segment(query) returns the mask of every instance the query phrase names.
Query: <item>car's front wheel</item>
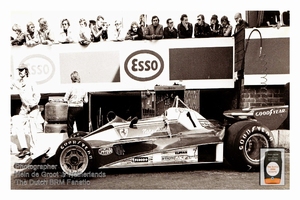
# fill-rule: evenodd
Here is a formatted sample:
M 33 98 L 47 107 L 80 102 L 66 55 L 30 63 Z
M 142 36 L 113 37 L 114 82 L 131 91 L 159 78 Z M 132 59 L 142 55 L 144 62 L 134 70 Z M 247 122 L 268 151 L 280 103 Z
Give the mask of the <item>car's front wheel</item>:
M 227 136 L 225 138 L 225 143 L 224 154 L 226 159 L 231 165 L 239 170 L 244 171 L 258 171 L 260 164 L 260 148 L 267 148 L 274 147 L 274 138 L 272 132 L 265 126 L 255 121 L 241 121 L 243 122 L 238 122 L 229 127 L 227 132 Z
M 89 144 L 85 141 L 79 138 L 70 138 L 61 143 L 57 150 L 56 155 L 58 158 L 59 165 L 64 174 L 65 175 L 73 177 L 79 176 L 88 171 L 92 165 L 93 157 L 93 153 L 91 148 Z

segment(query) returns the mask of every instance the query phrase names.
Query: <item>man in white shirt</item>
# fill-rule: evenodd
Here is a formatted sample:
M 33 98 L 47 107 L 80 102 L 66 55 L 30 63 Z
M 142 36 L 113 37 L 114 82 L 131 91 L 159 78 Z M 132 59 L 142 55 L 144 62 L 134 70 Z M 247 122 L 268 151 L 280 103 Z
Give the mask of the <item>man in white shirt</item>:
M 18 68 L 20 78 L 12 81 L 12 89 L 15 88 L 18 90 L 20 98 L 22 103 L 19 115 L 14 117 L 13 124 L 13 128 L 18 138 L 20 144 L 21 150 L 19 154 L 17 155 L 19 158 L 23 158 L 27 155 L 31 155 L 36 142 L 36 136 L 37 130 L 36 125 L 37 119 L 39 112 L 38 104 L 40 100 L 41 95 L 37 90 L 36 83 L 29 78 L 29 70 L 25 64 L 21 64 Z M 26 140 L 26 132 L 30 139 L 29 138 L 29 145 Z

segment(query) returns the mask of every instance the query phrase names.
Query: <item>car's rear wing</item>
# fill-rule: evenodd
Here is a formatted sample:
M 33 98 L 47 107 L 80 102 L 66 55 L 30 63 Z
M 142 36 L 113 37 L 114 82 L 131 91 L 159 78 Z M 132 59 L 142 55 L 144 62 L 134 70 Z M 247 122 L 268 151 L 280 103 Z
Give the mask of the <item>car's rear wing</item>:
M 226 111 L 223 113 L 225 117 L 240 120 L 251 119 L 255 119 L 261 123 L 266 126 L 271 130 L 277 129 L 284 121 L 287 117 L 289 112 L 289 108 L 288 104 L 283 106 L 272 106 L 266 107 L 252 108 L 242 109 L 232 110 Z

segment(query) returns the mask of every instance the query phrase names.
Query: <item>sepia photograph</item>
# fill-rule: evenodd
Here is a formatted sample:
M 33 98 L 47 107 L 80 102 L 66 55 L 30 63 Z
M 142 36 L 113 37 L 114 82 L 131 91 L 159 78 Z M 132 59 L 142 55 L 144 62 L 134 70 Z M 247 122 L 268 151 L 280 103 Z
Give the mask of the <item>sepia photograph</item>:
M 22 6 L 21 0 L 17 7 L 12 6 L 5 13 L 9 19 L 6 28 L 6 58 L 5 89 L 8 93 L 5 116 L 6 132 L 4 156 L 8 179 L 5 189 L 19 197 L 21 191 L 55 191 L 66 196 L 71 193 L 75 197 L 86 197 L 79 191 L 100 191 L 108 197 L 113 198 L 113 191 L 121 191 L 116 197 L 122 198 L 122 194 L 139 198 L 147 191 L 153 191 L 154 198 L 166 195 L 181 199 L 186 198 L 187 192 L 196 195 L 204 194 L 224 199 L 223 193 L 214 195 L 209 191 L 220 190 L 232 198 L 255 198 L 256 194 L 278 193 L 277 198 L 292 191 L 290 166 L 292 154 L 298 153 L 290 150 L 293 135 L 298 135 L 292 131 L 291 115 L 296 108 L 291 109 L 291 102 L 292 62 L 290 14 L 295 14 L 291 3 L 276 7 L 256 1 L 201 2 L 192 0 L 182 2 L 142 1 L 116 1 L 112 2 L 96 1 L 76 2 L 74 6 L 66 2 L 57 2 L 46 9 L 42 2 L 33 0 L 31 5 L 37 4 L 41 7 Z M 242 191 L 255 190 L 250 196 Z M 237 191 L 237 196 L 233 195 L 232 190 Z

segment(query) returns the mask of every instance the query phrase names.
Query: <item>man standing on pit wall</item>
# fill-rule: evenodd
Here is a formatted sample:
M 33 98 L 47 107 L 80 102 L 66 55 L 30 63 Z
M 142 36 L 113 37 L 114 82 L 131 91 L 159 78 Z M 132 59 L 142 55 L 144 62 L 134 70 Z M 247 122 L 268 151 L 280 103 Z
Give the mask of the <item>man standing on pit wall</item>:
M 19 115 L 13 116 L 13 130 L 12 132 L 16 134 L 20 145 L 20 152 L 17 156 L 20 158 L 24 158 L 26 155 L 30 155 L 35 152 L 33 150 L 36 144 L 37 124 L 37 119 L 39 112 L 38 104 L 40 100 L 41 96 L 36 87 L 36 83 L 29 78 L 29 70 L 25 64 L 22 64 L 17 68 L 19 73 L 20 78 L 12 81 L 11 89 L 15 88 L 18 90 L 20 98 L 22 103 Z M 27 144 L 26 135 L 30 136 L 29 137 L 29 144 Z
M 235 20 L 237 24 L 236 25 L 234 33 L 235 34 L 248 27 L 248 23 L 244 20 L 242 18 L 242 14 L 240 13 L 236 13 L 234 17 Z
M 84 130 L 84 126 L 81 117 L 82 119 L 83 113 L 83 105 L 88 102 L 88 98 L 87 94 L 84 89 L 80 84 L 80 77 L 78 72 L 77 71 L 73 71 L 70 76 L 71 76 L 72 85 L 71 89 L 67 92 L 66 93 L 64 97 L 64 101 L 68 103 L 67 125 L 67 130 L 69 138 L 73 133 L 73 129 L 74 123 L 76 121 L 77 130 Z

